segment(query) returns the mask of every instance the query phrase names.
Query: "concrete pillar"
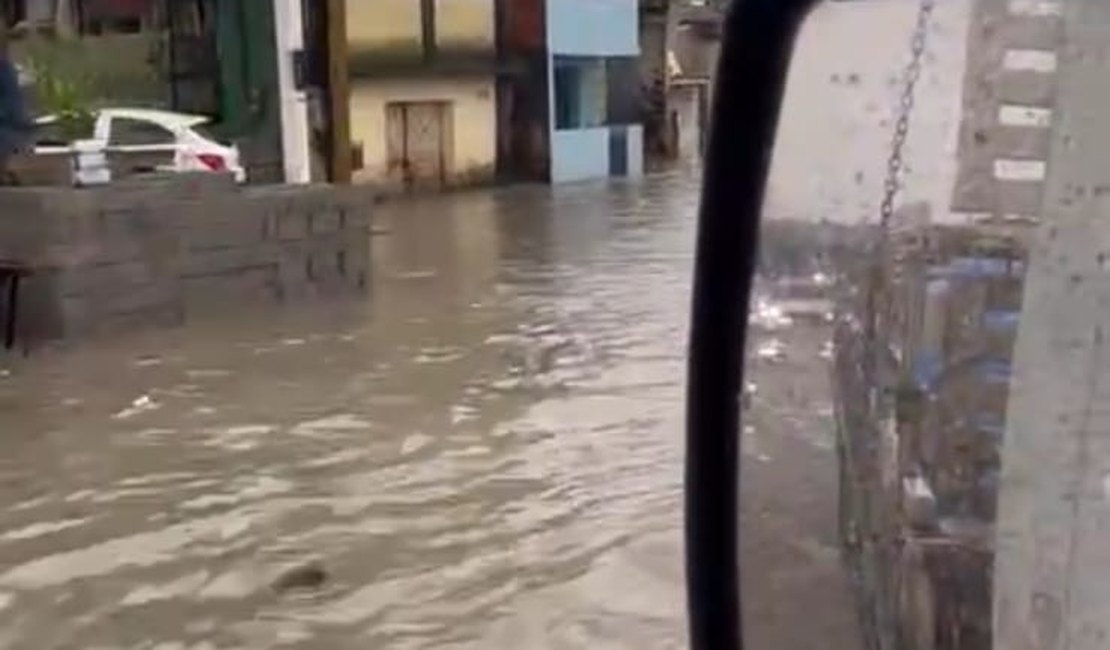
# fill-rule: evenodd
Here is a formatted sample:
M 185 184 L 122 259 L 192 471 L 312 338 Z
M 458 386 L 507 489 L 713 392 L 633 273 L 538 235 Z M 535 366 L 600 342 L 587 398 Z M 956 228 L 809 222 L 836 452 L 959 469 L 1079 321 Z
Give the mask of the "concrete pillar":
M 303 184 L 311 182 L 311 151 L 307 93 L 297 87 L 294 66 L 294 54 L 304 50 L 304 30 L 301 0 L 273 0 L 275 20 L 275 38 L 277 49 L 279 97 L 280 106 L 284 175 L 285 183 Z
M 1007 416 L 996 540 L 994 612 L 994 648 L 1008 650 L 1099 650 L 1110 648 L 1110 318 L 1110 99 L 1106 53 L 1110 43 L 1110 3 L 1105 0 L 1064 0 L 1054 5 L 1062 11 L 1064 47 L 1059 50 L 1056 75 L 1058 85 L 1040 230 L 1031 248 L 1031 262 L 1026 281 L 1022 319 L 1015 347 L 1015 370 Z M 1049 7 L 1053 3 L 1025 3 Z
M 640 59 L 642 83 L 645 105 L 644 137 L 645 155 L 651 157 L 666 153 L 668 142 L 668 90 L 667 57 L 671 12 L 670 1 L 641 3 L 639 21 L 641 55 Z
M 1054 60 L 1060 41 L 1059 2 L 1013 2 L 1009 0 L 975 0 L 970 16 L 957 175 L 951 209 L 957 212 L 1003 217 L 1009 215 L 1034 216 L 1039 212 L 1042 200 L 1043 165 L 1049 151 L 1049 129 L 1036 125 L 1036 116 L 1051 110 L 1055 97 L 1055 73 L 1046 63 Z

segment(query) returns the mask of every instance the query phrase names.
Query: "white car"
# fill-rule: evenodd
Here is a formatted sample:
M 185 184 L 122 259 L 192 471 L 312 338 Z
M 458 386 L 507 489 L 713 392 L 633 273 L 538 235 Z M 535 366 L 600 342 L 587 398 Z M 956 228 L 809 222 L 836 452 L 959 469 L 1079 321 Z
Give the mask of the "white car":
M 153 171 L 230 173 L 239 184 L 246 180 L 246 172 L 242 166 L 238 148 L 220 143 L 205 130 L 204 126 L 212 121 L 206 116 L 185 114 L 153 109 L 125 108 L 106 108 L 96 111 L 92 138 L 83 143 L 102 149 L 107 156 L 114 173 Z M 75 145 L 51 133 L 51 126 L 57 123 L 57 117 L 49 115 L 36 120 L 38 131 L 34 152 L 38 154 L 71 153 Z

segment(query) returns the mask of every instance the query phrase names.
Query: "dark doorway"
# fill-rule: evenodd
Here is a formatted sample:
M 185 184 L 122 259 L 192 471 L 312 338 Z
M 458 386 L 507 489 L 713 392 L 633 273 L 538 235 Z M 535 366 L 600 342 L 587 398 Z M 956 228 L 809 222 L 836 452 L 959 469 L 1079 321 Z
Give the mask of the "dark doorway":
M 627 130 L 625 127 L 615 126 L 609 128 L 609 171 L 611 176 L 623 177 L 628 175 L 628 141 Z

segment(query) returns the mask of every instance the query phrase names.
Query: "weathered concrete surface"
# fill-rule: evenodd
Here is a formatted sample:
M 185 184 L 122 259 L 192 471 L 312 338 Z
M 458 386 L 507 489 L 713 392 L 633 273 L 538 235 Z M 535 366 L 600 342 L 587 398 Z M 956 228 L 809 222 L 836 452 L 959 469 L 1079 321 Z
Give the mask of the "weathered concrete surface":
M 1001 123 L 999 110 L 1004 106 L 1051 110 L 1055 99 L 1056 81 L 1053 71 L 1028 69 L 1014 58 L 1034 51 L 1050 57 L 1056 55 L 1061 41 L 1061 22 L 1054 3 L 1014 3 L 1009 0 L 975 0 L 969 23 L 967 61 L 963 86 L 963 107 L 959 141 L 958 171 L 953 193 L 952 208 L 957 211 L 995 216 L 1040 214 L 1043 184 L 1040 180 L 1011 180 L 995 176 L 995 164 L 998 159 L 1044 161 L 1049 152 L 1048 128 L 1024 126 Z
M 322 186 L 303 188 L 264 187 L 241 189 L 216 176 L 178 176 L 121 182 L 102 189 L 15 188 L 0 191 L 0 258 L 24 263 L 35 271 L 21 295 L 21 333 L 28 339 L 71 338 L 161 324 L 178 324 L 201 312 L 241 303 L 287 301 L 323 294 L 355 293 L 365 287 L 369 252 L 369 196 Z
M 1090 650 L 1110 648 L 1110 413 L 1105 407 L 1110 379 L 1106 315 L 1110 302 L 1110 231 L 1106 224 L 1109 202 L 1110 136 L 1105 110 L 1107 103 L 1105 51 L 1110 41 L 1110 5 L 1103 0 L 1071 0 L 1063 3 L 1065 49 L 1061 52 L 1059 67 L 1060 99 L 1057 106 L 1041 230 L 1035 246 L 1024 298 L 1023 317 L 1015 348 L 1015 376 L 1008 413 L 998 519 L 994 627 L 995 647 L 1010 650 Z

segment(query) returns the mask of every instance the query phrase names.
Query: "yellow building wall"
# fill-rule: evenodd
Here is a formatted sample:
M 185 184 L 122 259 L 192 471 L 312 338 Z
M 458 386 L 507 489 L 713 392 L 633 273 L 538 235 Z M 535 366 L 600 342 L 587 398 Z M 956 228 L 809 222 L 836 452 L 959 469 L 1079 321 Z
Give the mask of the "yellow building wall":
M 382 184 L 388 183 L 386 105 L 392 102 L 442 101 L 450 103 L 449 117 L 452 140 L 447 149 L 450 157 L 446 164 L 445 174 L 448 184 L 466 184 L 493 178 L 496 158 L 496 118 L 494 81 L 486 79 L 384 80 L 351 80 L 351 134 L 353 142 L 360 143 L 363 149 L 363 169 L 354 171 L 354 182 Z
M 347 0 L 347 25 L 348 43 L 352 52 L 384 50 L 418 53 L 422 50 L 421 1 L 417 0 Z M 436 0 L 436 34 L 437 46 L 442 49 L 463 48 L 493 50 L 495 40 L 495 17 L 493 0 Z
M 436 38 L 438 47 L 445 50 L 455 48 L 493 50 L 495 40 L 495 17 L 493 0 L 436 0 Z
M 420 0 L 347 0 L 347 32 L 349 49 L 354 53 L 372 50 L 390 50 L 415 54 L 422 53 L 422 37 Z

